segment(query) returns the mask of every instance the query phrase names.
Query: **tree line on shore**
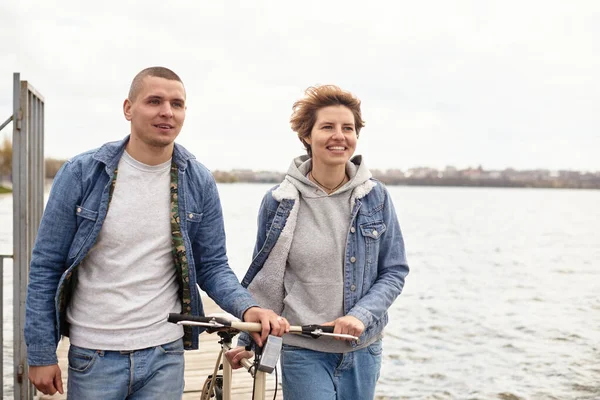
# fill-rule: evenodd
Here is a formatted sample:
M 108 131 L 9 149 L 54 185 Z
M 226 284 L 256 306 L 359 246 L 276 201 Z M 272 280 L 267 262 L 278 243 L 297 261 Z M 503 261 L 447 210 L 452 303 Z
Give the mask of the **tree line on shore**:
M 476 168 L 469 168 L 461 170 L 451 167 L 441 171 L 427 167 L 413 168 L 406 171 L 395 169 L 385 170 L 372 170 L 373 177 L 388 185 L 423 186 L 484 187 L 516 187 L 549 188 L 594 189 L 600 189 L 600 172 L 593 173 L 573 171 L 525 170 L 521 171 L 509 168 L 501 171 L 486 171 L 480 166 Z M 230 171 L 214 171 L 213 174 L 217 182 L 226 183 L 246 182 L 253 183 L 280 183 L 286 175 L 281 172 L 242 170 L 238 169 Z
M 0 146 L 0 176 L 6 180 L 10 181 L 12 174 L 12 141 L 6 137 Z M 45 177 L 52 180 L 66 160 L 51 158 L 45 158 Z

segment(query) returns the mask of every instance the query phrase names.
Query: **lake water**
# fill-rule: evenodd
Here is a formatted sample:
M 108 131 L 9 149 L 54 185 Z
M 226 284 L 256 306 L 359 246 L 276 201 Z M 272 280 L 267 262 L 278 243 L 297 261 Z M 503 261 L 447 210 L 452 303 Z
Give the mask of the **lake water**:
M 378 399 L 500 399 L 505 400 L 532 399 L 600 399 L 600 191 L 458 188 L 389 187 L 403 230 L 411 272 L 408 276 L 404 292 L 392 306 L 390 312 L 391 322 L 385 330 L 383 367 L 377 391 Z M 270 185 L 250 184 L 219 185 L 225 217 L 230 264 L 240 279 L 249 264 L 255 237 L 256 215 L 261 198 Z M 3 194 L 0 198 L 0 253 L 12 253 L 12 198 Z M 11 304 L 12 263 L 6 262 L 4 276 L 4 337 L 12 339 L 12 312 L 7 306 Z M 9 341 L 4 345 L 5 379 L 12 373 L 12 349 Z

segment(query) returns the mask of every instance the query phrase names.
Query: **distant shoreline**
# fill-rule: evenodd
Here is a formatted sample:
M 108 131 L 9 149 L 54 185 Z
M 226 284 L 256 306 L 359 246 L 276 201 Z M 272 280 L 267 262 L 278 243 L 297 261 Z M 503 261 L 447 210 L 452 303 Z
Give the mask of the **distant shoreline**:
M 543 169 L 517 170 L 513 168 L 506 168 L 502 170 L 487 170 L 480 165 L 476 167 L 458 168 L 451 166 L 446 166 L 443 170 L 429 167 L 416 167 L 403 170 L 395 168 L 383 170 L 379 169 L 371 169 L 372 176 L 387 185 L 446 187 L 477 187 L 516 188 L 569 189 L 600 189 L 600 171 L 555 170 Z M 230 170 L 213 170 L 212 174 L 218 183 L 267 183 L 278 184 L 284 179 L 285 173 L 278 171 L 255 170 L 249 169 L 234 169 Z M 46 178 L 51 182 L 65 160 L 53 159 L 46 159 Z
M 402 181 L 388 182 L 384 179 L 380 180 L 385 184 L 391 186 L 420 186 L 443 187 L 462 187 L 517 188 L 550 189 L 600 189 L 600 182 L 593 182 L 589 183 L 585 182 L 553 181 L 521 181 L 499 180 L 466 180 L 444 179 L 407 179 Z
M 591 187 L 585 186 L 559 186 L 545 185 L 538 183 L 515 183 L 511 182 L 507 184 L 493 183 L 478 184 L 469 182 L 455 183 L 444 182 L 440 183 L 430 182 L 417 182 L 413 181 L 400 183 L 392 183 L 381 181 L 387 186 L 401 186 L 424 187 L 436 187 L 459 188 L 503 188 L 526 189 L 565 189 L 596 190 L 600 190 L 600 185 Z M 224 184 L 236 184 L 240 183 L 259 184 L 278 184 L 282 181 L 222 181 L 216 180 L 217 183 Z
M 410 186 L 433 187 L 470 187 L 493 188 L 523 188 L 546 189 L 581 189 L 596 190 L 600 189 L 600 179 L 592 180 L 523 180 L 497 179 L 478 179 L 456 178 L 394 178 L 373 174 L 374 178 L 378 179 L 387 186 Z M 213 175 L 218 183 L 260 183 L 279 184 L 284 178 L 285 174 L 280 174 L 276 177 L 272 177 L 237 176 L 229 173 L 225 174 L 217 170 Z
M 553 171 L 543 169 L 535 170 L 517 170 L 510 168 L 502 170 L 485 170 L 480 166 L 476 168 L 459 169 L 449 166 L 442 170 L 426 167 L 411 168 L 407 170 L 391 169 L 385 170 L 371 169 L 372 176 L 387 185 L 419 186 L 458 187 L 537 188 L 570 189 L 600 189 L 600 172 L 586 172 L 565 170 Z M 248 169 L 235 169 L 228 171 L 214 170 L 213 175 L 218 183 L 226 183 L 243 182 L 252 183 L 280 183 L 285 177 L 285 173 L 272 171 L 256 171 Z
M 514 172 L 513 174 L 493 175 L 483 173 L 477 176 L 446 176 L 436 173 L 432 173 L 428 176 L 403 176 L 393 172 L 382 172 L 378 170 L 372 170 L 373 177 L 388 186 L 451 187 L 513 188 L 552 189 L 571 189 L 596 190 L 600 189 L 600 173 L 590 174 L 570 173 L 558 176 L 526 174 L 522 172 Z M 280 172 L 243 170 L 225 171 L 215 170 L 213 174 L 216 182 L 225 184 L 230 183 L 248 183 L 279 184 L 285 178 L 285 174 Z M 0 184 L 0 194 L 12 193 L 12 188 Z M 49 190 L 52 183 L 53 177 L 46 178 L 45 189 Z

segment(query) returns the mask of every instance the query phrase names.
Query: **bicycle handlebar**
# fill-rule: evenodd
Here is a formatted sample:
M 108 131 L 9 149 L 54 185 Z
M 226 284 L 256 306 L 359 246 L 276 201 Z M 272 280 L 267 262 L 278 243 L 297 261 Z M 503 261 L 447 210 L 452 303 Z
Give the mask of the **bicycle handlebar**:
M 226 318 L 216 317 L 203 317 L 190 315 L 186 315 L 174 313 L 169 313 L 167 321 L 173 323 L 184 325 L 188 325 L 201 326 L 214 329 L 227 328 L 231 328 L 242 331 L 251 332 L 262 332 L 262 327 L 261 323 L 249 322 L 231 321 Z
M 216 330 L 228 328 L 234 329 L 239 331 L 254 332 L 262 332 L 262 326 L 260 323 L 252 322 L 231 321 L 226 318 L 216 317 L 203 317 L 173 313 L 169 313 L 167 321 L 169 322 L 184 325 L 202 326 Z M 307 335 L 316 338 L 323 336 L 330 336 L 349 339 L 358 340 L 359 338 L 355 336 L 343 334 L 335 334 L 333 326 L 313 325 L 295 326 L 290 326 L 289 333 Z

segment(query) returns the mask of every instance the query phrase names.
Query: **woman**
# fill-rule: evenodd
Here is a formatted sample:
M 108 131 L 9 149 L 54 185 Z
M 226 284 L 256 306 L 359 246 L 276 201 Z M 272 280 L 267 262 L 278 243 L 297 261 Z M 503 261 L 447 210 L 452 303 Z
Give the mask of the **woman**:
M 351 94 L 335 86 L 327 85 L 307 88 L 304 98 L 294 103 L 291 124 L 308 153 L 293 160 L 284 181 L 265 195 L 259 211 L 257 239 L 252 263 L 242 283 L 250 290 L 262 307 L 270 308 L 287 319 L 291 325 L 315 324 L 334 325 L 334 332 L 361 337 L 359 342 L 285 335 L 281 358 L 284 398 L 288 400 L 321 399 L 373 399 L 381 363 L 382 331 L 388 320 L 387 310 L 401 292 L 408 270 L 401 231 L 389 194 L 381 183 L 373 179 L 361 156 L 353 157 L 360 131 L 364 124 L 361 116 L 360 101 Z M 235 368 L 239 366 L 239 358 L 250 356 L 242 346 L 226 354 Z M 249 338 L 243 335 L 238 342 L 240 346 L 248 344 Z

